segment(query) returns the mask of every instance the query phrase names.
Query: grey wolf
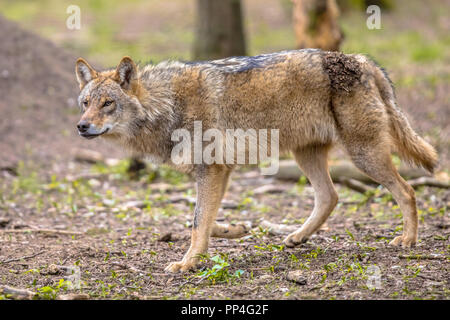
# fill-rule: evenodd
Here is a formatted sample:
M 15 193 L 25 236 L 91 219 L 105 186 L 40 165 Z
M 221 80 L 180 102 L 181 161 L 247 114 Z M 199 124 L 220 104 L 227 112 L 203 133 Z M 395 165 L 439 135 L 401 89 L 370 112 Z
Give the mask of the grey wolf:
M 230 174 L 235 166 L 228 164 L 190 164 L 177 165 L 171 162 L 171 151 L 174 145 L 170 134 L 180 128 L 192 131 L 194 121 L 202 121 L 202 130 L 213 128 L 222 131 L 229 129 L 279 129 L 279 152 L 292 152 L 295 159 L 315 190 L 315 206 L 310 216 L 302 226 L 284 240 L 286 246 L 293 247 L 301 244 L 323 224 L 337 204 L 338 197 L 328 171 L 327 156 L 330 147 L 338 142 L 344 147 L 358 168 L 390 191 L 402 210 L 404 224 L 403 233 L 392 240 L 391 245 L 409 247 L 415 244 L 418 238 L 418 217 L 414 191 L 398 173 L 391 159 L 391 152 L 397 152 L 401 158 L 432 171 L 437 163 L 437 155 L 433 147 L 415 133 L 397 104 L 393 87 L 385 72 L 364 55 L 350 55 L 313 49 L 305 49 L 248 57 L 235 57 L 218 60 L 198 62 L 163 62 L 156 65 L 137 66 L 130 57 L 124 57 L 115 69 L 97 71 L 81 58 L 76 63 L 76 74 L 81 90 L 78 101 L 83 113 L 77 126 L 80 136 L 87 138 L 101 137 L 115 142 L 139 154 L 150 156 L 155 160 L 173 165 L 176 169 L 193 174 L 196 178 L 197 196 L 190 247 L 182 260 L 168 265 L 167 270 L 172 272 L 183 271 L 195 268 L 199 261 L 199 256 L 207 251 L 210 236 L 230 238 L 240 237 L 248 231 L 243 225 L 222 225 L 216 223 L 216 215 L 227 186 Z

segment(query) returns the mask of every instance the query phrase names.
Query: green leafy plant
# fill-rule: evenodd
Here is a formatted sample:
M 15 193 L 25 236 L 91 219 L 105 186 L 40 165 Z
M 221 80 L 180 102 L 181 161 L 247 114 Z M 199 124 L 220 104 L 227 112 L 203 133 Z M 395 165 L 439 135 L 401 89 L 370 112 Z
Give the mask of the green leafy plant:
M 215 263 L 213 266 L 197 273 L 197 276 L 203 279 L 207 279 L 213 284 L 226 282 L 228 283 L 233 280 L 239 279 L 244 273 L 244 271 L 239 269 L 234 272 L 230 272 L 230 265 L 227 256 L 223 255 L 217 255 L 208 259 Z
M 55 300 L 58 294 L 61 290 L 67 291 L 72 284 L 71 282 L 63 279 L 60 279 L 57 285 L 55 286 L 45 286 L 38 289 L 37 292 L 36 298 L 38 299 L 51 300 Z

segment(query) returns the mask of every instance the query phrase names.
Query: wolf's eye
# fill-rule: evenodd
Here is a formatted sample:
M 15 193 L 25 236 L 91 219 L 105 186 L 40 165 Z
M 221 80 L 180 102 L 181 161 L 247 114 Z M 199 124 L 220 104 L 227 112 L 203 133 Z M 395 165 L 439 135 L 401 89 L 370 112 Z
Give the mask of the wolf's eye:
M 109 106 L 114 102 L 109 100 L 107 102 L 106 100 L 103 106 L 105 107 Z
M 86 99 L 84 102 L 83 100 L 83 104 L 86 108 L 88 106 L 88 102 Z

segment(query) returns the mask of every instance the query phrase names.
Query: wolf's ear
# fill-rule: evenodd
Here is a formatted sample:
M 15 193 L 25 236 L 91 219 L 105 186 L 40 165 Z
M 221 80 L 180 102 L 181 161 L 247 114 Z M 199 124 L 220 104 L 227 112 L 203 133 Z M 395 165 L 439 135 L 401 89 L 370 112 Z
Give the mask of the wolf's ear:
M 126 56 L 127 57 L 123 57 L 118 66 L 116 70 L 116 74 L 115 77 L 123 89 L 127 90 L 132 89 L 137 80 L 137 68 L 135 64 L 131 58 Z
M 97 77 L 97 73 L 84 59 L 80 58 L 79 58 L 76 63 L 76 74 L 80 87 L 80 91 L 88 82 Z

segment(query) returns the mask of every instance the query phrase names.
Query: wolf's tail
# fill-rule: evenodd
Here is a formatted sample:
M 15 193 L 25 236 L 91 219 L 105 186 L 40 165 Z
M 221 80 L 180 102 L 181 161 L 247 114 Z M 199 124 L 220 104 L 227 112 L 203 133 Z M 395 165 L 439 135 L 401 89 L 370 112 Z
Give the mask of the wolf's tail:
M 374 71 L 376 84 L 386 107 L 390 120 L 390 134 L 393 139 L 395 148 L 401 158 L 424 168 L 432 173 L 437 165 L 438 161 L 438 156 L 436 150 L 412 129 L 406 117 L 396 104 L 395 95 L 392 84 L 387 75 L 378 66 L 374 65 Z

